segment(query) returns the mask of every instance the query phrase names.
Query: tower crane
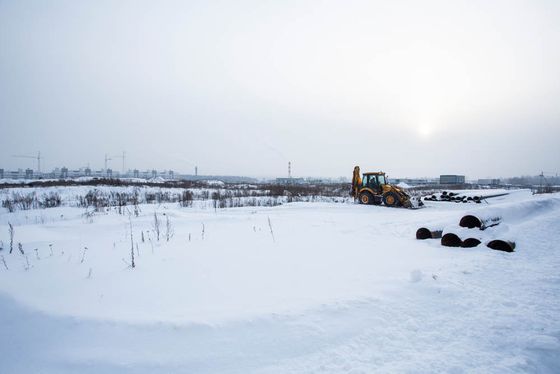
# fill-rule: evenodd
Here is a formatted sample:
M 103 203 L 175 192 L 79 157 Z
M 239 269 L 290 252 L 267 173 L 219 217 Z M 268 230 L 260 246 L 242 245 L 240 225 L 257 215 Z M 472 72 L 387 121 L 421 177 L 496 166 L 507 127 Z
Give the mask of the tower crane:
M 104 163 L 105 167 L 104 170 L 107 171 L 108 169 L 108 161 L 112 160 L 113 159 L 109 158 L 107 154 L 105 154 Z
M 121 155 L 112 156 L 112 157 L 117 158 L 121 158 L 122 160 L 122 172 L 124 176 L 125 170 L 125 162 L 126 154 L 124 150 Z
M 37 172 L 40 173 L 41 171 L 41 155 L 40 150 L 37 154 L 37 156 L 25 155 L 12 155 L 12 157 L 21 158 L 29 158 L 37 160 Z

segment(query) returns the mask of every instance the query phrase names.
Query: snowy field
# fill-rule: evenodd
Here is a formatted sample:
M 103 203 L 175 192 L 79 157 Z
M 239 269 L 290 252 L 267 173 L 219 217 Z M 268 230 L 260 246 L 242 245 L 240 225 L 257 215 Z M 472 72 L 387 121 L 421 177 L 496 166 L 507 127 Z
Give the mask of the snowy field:
M 411 210 L 340 203 L 292 203 L 279 206 L 214 209 L 195 206 L 184 208 L 175 203 L 140 205 L 138 214 L 119 214 L 114 209 L 95 212 L 66 204 L 60 207 L 0 213 L 0 238 L 2 245 L 0 267 L 0 373 L 438 373 L 560 373 L 560 194 L 533 195 L 528 191 L 515 191 L 482 204 L 426 202 L 426 209 Z M 442 247 L 438 240 L 415 240 L 416 228 L 436 223 L 452 228 L 466 212 L 481 214 L 498 211 L 504 222 L 483 232 L 485 237 L 516 240 L 515 253 L 492 251 L 483 244 L 473 248 Z M 14 229 L 11 255 L 9 222 Z M 155 215 L 159 221 L 160 241 L 155 230 Z M 135 267 L 130 267 L 133 246 Z

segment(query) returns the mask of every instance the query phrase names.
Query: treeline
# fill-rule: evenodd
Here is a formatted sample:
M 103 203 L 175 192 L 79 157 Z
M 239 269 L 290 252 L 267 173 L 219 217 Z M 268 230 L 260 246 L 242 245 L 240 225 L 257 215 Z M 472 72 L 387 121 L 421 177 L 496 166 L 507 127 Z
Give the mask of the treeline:
M 504 182 L 509 184 L 523 186 L 560 186 L 560 176 L 542 175 L 544 176 L 523 176 L 515 177 L 504 179 Z
M 118 186 L 122 187 L 127 186 L 143 186 L 152 187 L 175 188 L 194 188 L 207 186 L 206 181 L 187 181 L 189 180 L 156 182 L 144 181 L 133 181 L 124 179 L 110 178 L 91 178 L 93 179 L 82 180 L 70 179 L 48 180 L 38 180 L 30 182 L 12 183 L 0 183 L 0 189 L 23 187 L 59 187 L 82 186 Z
M 99 209 L 117 207 L 119 212 L 123 212 L 123 207 L 131 205 L 136 207 L 140 204 L 151 204 L 176 203 L 183 207 L 192 207 L 195 202 L 209 202 L 212 208 L 226 208 L 250 206 L 274 206 L 292 202 L 306 202 L 323 201 L 342 202 L 348 199 L 348 186 L 344 184 L 315 186 L 309 185 L 231 185 L 224 186 L 186 189 L 180 188 L 164 188 L 140 187 L 107 189 L 93 188 L 82 194 L 66 194 L 66 202 L 58 192 L 39 194 L 37 190 L 29 192 L 14 192 L 2 198 L 2 206 L 9 211 L 56 207 L 63 205 Z M 208 208 L 209 204 L 201 204 Z
M 46 194 L 39 195 L 35 192 L 28 193 L 13 193 L 8 197 L 2 200 L 2 207 L 7 209 L 9 212 L 13 212 L 17 210 L 23 210 L 58 207 L 62 204 L 62 199 L 59 193 L 53 192 Z

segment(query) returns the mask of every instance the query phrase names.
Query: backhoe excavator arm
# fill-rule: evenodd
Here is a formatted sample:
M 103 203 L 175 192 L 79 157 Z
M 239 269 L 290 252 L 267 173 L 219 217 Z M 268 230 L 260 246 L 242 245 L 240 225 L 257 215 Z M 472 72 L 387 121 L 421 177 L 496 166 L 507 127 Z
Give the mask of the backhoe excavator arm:
M 355 166 L 353 173 L 352 184 L 352 195 L 354 199 L 358 198 L 358 192 L 362 185 L 362 179 L 360 173 L 360 168 L 359 166 Z

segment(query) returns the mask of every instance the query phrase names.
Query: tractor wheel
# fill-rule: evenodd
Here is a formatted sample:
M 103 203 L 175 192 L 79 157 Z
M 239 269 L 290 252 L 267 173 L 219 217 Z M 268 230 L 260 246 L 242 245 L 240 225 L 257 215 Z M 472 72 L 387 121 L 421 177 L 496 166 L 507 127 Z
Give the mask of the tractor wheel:
M 397 195 L 393 192 L 387 192 L 383 197 L 383 203 L 387 206 L 391 207 L 395 207 L 399 205 L 399 200 Z
M 364 192 L 359 195 L 359 200 L 361 204 L 372 204 L 373 202 L 373 196 L 368 192 Z

